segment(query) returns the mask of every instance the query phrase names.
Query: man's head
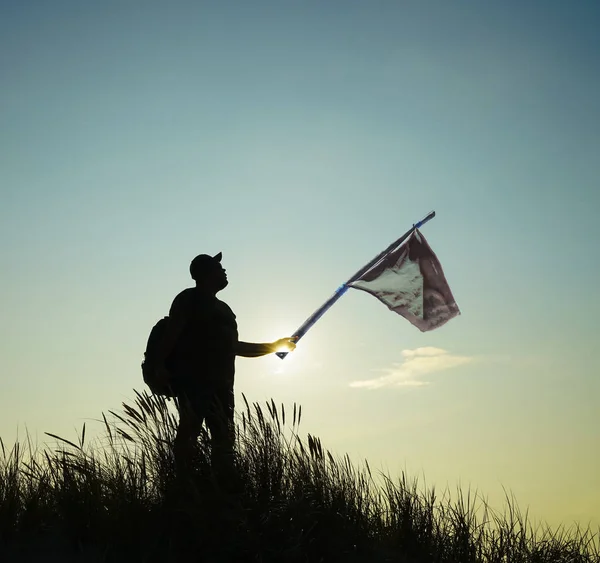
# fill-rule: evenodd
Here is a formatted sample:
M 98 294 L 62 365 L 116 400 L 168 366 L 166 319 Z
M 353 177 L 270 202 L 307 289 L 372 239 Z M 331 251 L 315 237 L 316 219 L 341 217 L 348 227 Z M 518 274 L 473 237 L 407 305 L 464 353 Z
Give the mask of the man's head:
M 197 285 L 202 286 L 215 293 L 223 289 L 227 286 L 228 282 L 225 269 L 221 266 L 222 253 L 220 252 L 214 256 L 203 254 L 196 256 L 192 261 L 190 265 L 190 271 L 191 277 L 195 280 Z

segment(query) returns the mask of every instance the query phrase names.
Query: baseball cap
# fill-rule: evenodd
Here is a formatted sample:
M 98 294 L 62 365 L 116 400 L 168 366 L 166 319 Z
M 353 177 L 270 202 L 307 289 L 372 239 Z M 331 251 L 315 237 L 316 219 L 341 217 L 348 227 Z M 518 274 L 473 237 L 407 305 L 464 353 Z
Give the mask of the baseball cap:
M 193 259 L 190 264 L 190 272 L 192 279 L 197 280 L 213 270 L 216 265 L 220 264 L 222 257 L 222 253 L 220 252 L 213 256 L 206 254 L 200 254 Z

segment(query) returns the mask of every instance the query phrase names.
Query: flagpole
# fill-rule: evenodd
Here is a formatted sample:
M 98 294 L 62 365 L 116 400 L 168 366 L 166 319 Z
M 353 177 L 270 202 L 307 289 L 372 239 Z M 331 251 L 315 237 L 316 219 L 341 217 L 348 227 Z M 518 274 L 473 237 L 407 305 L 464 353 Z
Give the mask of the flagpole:
M 420 221 L 416 223 L 405 233 L 398 239 L 391 244 L 352 276 L 344 283 L 339 286 L 328 300 L 307 319 L 294 333 L 292 337 L 297 343 L 306 333 L 321 317 L 348 289 L 350 283 L 357 280 L 390 252 L 395 249 L 407 239 L 412 233 L 430 220 L 435 217 L 435 211 L 432 211 Z M 277 352 L 276 354 L 280 359 L 284 359 L 289 352 Z

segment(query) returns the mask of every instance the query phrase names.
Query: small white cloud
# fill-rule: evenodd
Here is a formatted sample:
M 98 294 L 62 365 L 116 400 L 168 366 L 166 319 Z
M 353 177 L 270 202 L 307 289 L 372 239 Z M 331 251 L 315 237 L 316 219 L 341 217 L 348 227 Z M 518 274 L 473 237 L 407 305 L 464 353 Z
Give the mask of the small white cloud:
M 392 367 L 374 371 L 384 372 L 385 375 L 373 379 L 357 381 L 350 383 L 351 387 L 359 388 L 374 389 L 385 387 L 415 387 L 428 385 L 431 383 L 420 379 L 429 374 L 442 371 L 472 362 L 475 358 L 451 354 L 443 349 L 431 347 L 423 347 L 412 350 L 401 351 L 405 361 L 398 363 L 394 363 Z
M 436 356 L 447 353 L 442 349 L 434 347 L 421 347 L 413 350 L 403 350 L 401 354 L 405 357 L 424 356 Z

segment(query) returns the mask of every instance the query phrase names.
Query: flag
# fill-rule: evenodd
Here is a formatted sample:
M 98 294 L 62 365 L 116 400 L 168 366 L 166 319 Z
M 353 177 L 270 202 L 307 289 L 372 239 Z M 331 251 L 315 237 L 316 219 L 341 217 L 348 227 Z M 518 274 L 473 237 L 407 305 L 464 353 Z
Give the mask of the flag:
M 347 283 L 348 287 L 365 291 L 375 296 L 392 310 L 405 318 L 423 332 L 433 330 L 441 326 L 460 313 L 446 279 L 439 260 L 419 230 L 415 228 L 410 236 L 401 246 L 385 255 L 369 269 L 359 277 Z

